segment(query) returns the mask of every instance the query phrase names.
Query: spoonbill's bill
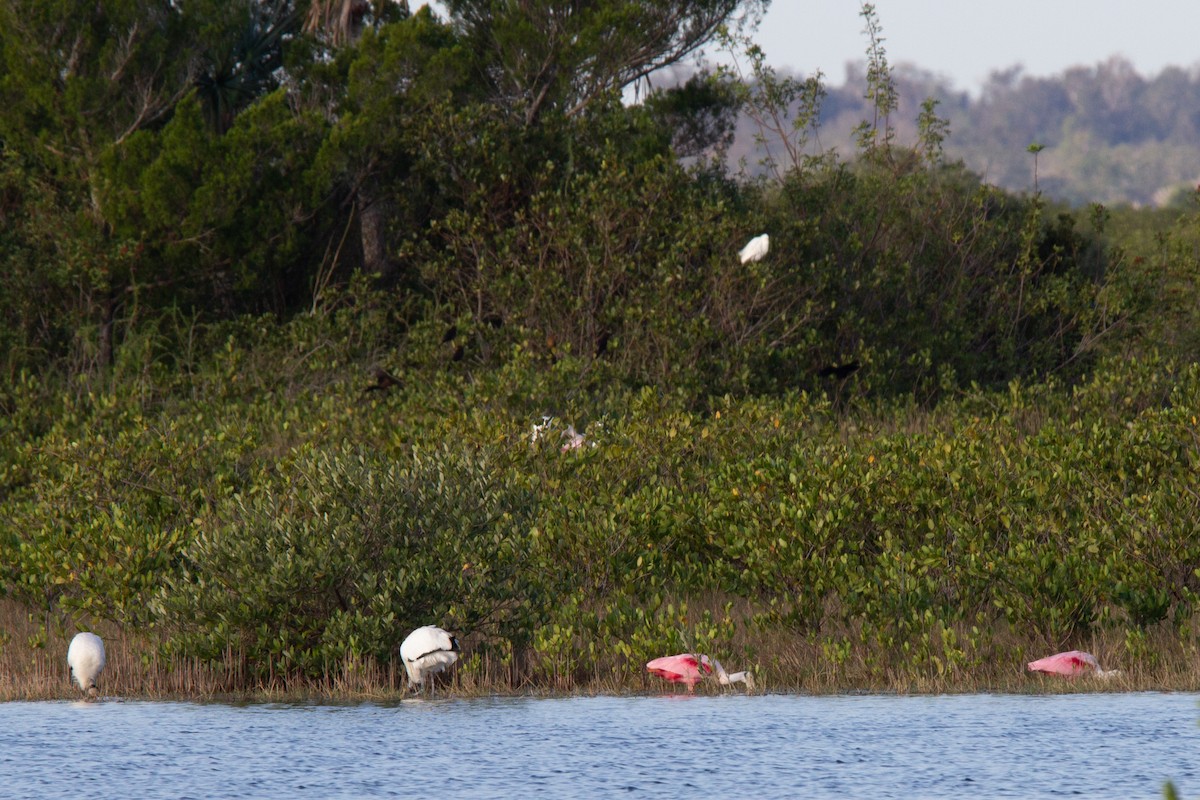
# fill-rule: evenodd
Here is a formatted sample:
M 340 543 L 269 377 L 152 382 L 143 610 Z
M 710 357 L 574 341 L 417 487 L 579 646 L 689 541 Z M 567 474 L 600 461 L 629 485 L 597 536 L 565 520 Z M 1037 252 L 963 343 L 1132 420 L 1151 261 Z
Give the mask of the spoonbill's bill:
M 769 235 L 765 233 L 751 239 L 739 252 L 740 263 L 744 264 L 760 260 L 768 254 L 769 250 Z
M 96 634 L 89 632 L 80 632 L 72 640 L 68 649 L 67 660 L 71 673 L 82 691 L 90 698 L 98 696 L 96 681 L 106 665 L 105 649 L 102 639 Z
M 715 672 L 718 682 L 724 686 L 737 682 L 743 682 L 750 691 L 754 688 L 753 675 L 747 671 L 728 674 L 719 662 L 706 656 L 686 653 L 654 659 L 646 664 L 647 671 L 671 682 L 687 684 L 689 693 L 693 692 L 695 684 L 703 680 Z
M 1119 670 L 1102 670 L 1097 660 L 1092 654 L 1082 651 L 1074 650 L 1056 654 L 1028 663 L 1026 668 L 1033 672 L 1037 672 L 1067 676 L 1092 675 L 1103 678 L 1108 678 L 1119 674 Z
M 445 669 L 457 661 L 460 651 L 460 647 L 456 637 L 439 627 L 430 625 L 415 629 L 401 644 L 399 652 L 407 672 L 410 684 L 415 689 L 421 687 L 426 679 Z

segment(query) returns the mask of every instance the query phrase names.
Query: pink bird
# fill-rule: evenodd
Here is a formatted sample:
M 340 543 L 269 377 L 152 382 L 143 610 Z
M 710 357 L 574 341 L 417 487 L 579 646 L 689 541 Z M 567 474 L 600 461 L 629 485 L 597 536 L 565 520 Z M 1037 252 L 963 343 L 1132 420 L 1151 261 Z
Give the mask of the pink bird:
M 1091 674 L 1097 677 L 1107 678 L 1119 674 L 1119 670 L 1105 670 L 1101 669 L 1097 660 L 1092 654 L 1082 651 L 1074 650 L 1056 654 L 1028 663 L 1026 667 L 1029 671 L 1068 676 L 1072 677 L 1085 674 Z
M 569 425 L 562 435 L 566 441 L 561 447 L 562 452 L 578 449 L 583 447 L 585 443 L 585 439 L 583 435 L 577 432 L 573 425 Z
M 749 690 L 754 688 L 753 675 L 749 672 L 727 673 L 719 662 L 704 655 L 696 655 L 686 653 L 654 659 L 646 664 L 647 671 L 671 682 L 687 684 L 689 693 L 694 691 L 695 684 L 716 672 L 718 682 L 722 685 L 730 685 L 735 682 L 744 682 Z

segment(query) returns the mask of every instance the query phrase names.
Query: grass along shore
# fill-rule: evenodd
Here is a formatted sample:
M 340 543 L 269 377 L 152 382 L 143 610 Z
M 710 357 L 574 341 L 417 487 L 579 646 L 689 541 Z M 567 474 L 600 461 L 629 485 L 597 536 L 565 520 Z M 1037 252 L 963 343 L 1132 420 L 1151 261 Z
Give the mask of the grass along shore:
M 868 692 L 905 694 L 1114 692 L 1133 691 L 1200 691 L 1200 639 L 1182 640 L 1169 625 L 1138 640 L 1136 660 L 1130 655 L 1130 641 L 1102 635 L 1082 646 L 1097 655 L 1104 667 L 1121 670 L 1115 678 L 1066 678 L 1027 673 L 1024 662 L 1049 653 L 1010 641 L 1001 649 L 1024 653 L 1018 661 L 987 660 L 941 672 L 909 669 L 881 669 L 860 652 L 833 663 L 828 648 L 784 632 L 756 631 L 753 644 L 741 625 L 733 646 L 757 653 L 752 663 L 721 653 L 712 653 L 730 669 L 754 671 L 757 693 L 827 694 Z M 351 659 L 332 665 L 322 677 L 301 679 L 278 676 L 266 680 L 248 679 L 243 658 L 230 651 L 221 661 L 205 662 L 195 658 L 165 657 L 155 640 L 108 624 L 93 628 L 105 640 L 107 664 L 99 682 L 102 698 L 254 702 L 392 702 L 408 695 L 407 681 L 399 658 L 382 664 L 370 659 Z M 478 637 L 467 636 L 461 660 L 438 683 L 438 696 L 463 697 L 506 695 L 613 694 L 679 693 L 684 690 L 645 673 L 643 665 L 614 656 L 601 660 L 590 674 L 558 672 L 535 652 L 524 653 L 522 674 L 515 676 L 511 658 L 498 657 L 494 648 L 473 649 Z M 0 649 L 0 702 L 77 699 L 81 696 L 66 665 L 66 649 L 73 632 L 58 628 L 47 638 L 43 621 L 10 600 L 0 601 L 3 637 Z M 696 686 L 699 694 L 741 693 L 709 681 Z

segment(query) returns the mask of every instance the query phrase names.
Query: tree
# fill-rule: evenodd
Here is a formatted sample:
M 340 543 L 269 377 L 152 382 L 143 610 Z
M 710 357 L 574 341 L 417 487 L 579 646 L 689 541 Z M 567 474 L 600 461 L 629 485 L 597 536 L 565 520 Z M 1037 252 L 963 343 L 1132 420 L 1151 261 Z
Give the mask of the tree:
M 483 75 L 496 103 L 522 114 L 526 124 L 534 124 L 549 106 L 569 115 L 578 114 L 604 95 L 622 89 L 664 67 L 675 64 L 711 41 L 724 25 L 757 24 L 770 0 L 662 0 L 653 3 L 631 0 L 447 0 L 452 19 L 483 59 Z
M 34 295 L 0 300 L 0 325 L 18 325 L 1 333 L 22 340 L 26 351 L 61 354 L 64 344 L 76 350 L 75 368 L 110 365 L 114 355 L 114 331 L 118 318 L 149 287 L 168 293 L 176 277 L 144 247 L 137 229 L 122 224 L 126 209 L 106 206 L 106 199 L 137 196 L 138 186 L 112 184 L 121 175 L 139 178 L 138 171 L 118 168 L 133 140 L 162 130 L 173 118 L 181 103 L 195 92 L 214 132 L 228 131 L 236 114 L 280 84 L 284 46 L 295 37 L 301 21 L 296 0 L 115 0 L 98 3 L 81 0 L 10 0 L 0 4 L 0 130 L 5 184 L 21 186 L 6 199 L 14 225 L 1 259 L 14 284 L 36 289 Z M 46 322 L 36 331 L 23 321 L 31 318 L 20 302 L 35 307 Z
M 161 123 L 189 88 L 197 67 L 178 5 L 168 0 L 118 0 L 101 4 L 76 0 L 13 0 L 0 5 L 0 100 L 6 112 L 0 116 L 0 139 L 4 144 L 7 167 L 23 172 L 27 187 L 39 187 L 25 198 L 56 217 L 52 224 L 28 205 L 17 216 L 22 229 L 15 234 L 26 252 L 8 265 L 11 271 L 36 273 L 44 268 L 55 277 L 55 286 L 41 286 L 48 294 L 32 300 L 36 304 L 50 300 L 50 294 L 71 286 L 77 298 L 74 319 L 64 308 L 50 314 L 58 323 L 75 330 L 97 326 L 95 360 L 104 366 L 112 360 L 114 319 L 129 278 L 131 250 L 113 240 L 100 202 L 101 178 L 98 166 L 104 149 L 124 142 L 137 131 Z
M 414 157 L 413 129 L 422 127 L 434 108 L 465 103 L 475 91 L 471 82 L 470 55 L 452 29 L 435 17 L 426 6 L 413 15 L 363 33 L 353 47 L 340 48 L 331 75 L 311 75 L 305 91 L 311 96 L 335 98 L 327 110 L 332 130 L 319 155 L 317 168 L 326 178 L 329 194 L 339 196 L 357 224 L 363 269 L 389 285 L 397 276 L 397 262 L 390 252 L 389 228 L 419 229 L 425 221 L 415 210 L 425 204 L 426 193 L 409 180 Z
M 203 17 L 203 26 L 199 29 L 198 68 L 194 83 L 209 122 L 216 131 L 225 132 L 231 124 L 235 115 L 256 100 L 279 86 L 282 78 L 285 45 L 299 32 L 301 14 L 294 0 L 251 0 L 251 2 L 221 4 Z

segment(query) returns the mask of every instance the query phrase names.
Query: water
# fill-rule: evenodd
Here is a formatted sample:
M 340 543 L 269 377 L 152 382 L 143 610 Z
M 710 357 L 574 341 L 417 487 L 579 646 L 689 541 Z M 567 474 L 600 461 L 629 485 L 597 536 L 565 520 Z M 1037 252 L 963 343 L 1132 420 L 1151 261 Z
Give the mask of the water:
M 57 702 L 0 704 L 0 797 L 276 798 L 447 797 L 668 797 L 693 796 L 845 798 L 1054 797 L 1077 794 L 1095 798 L 1160 797 L 1164 781 L 1172 780 L 1184 798 L 1200 798 L 1200 694 L 1135 693 L 1033 696 L 981 695 L 918 697 L 868 696 L 687 696 L 537 699 L 409 700 L 388 706 L 246 705 L 104 701 L 96 704 Z

